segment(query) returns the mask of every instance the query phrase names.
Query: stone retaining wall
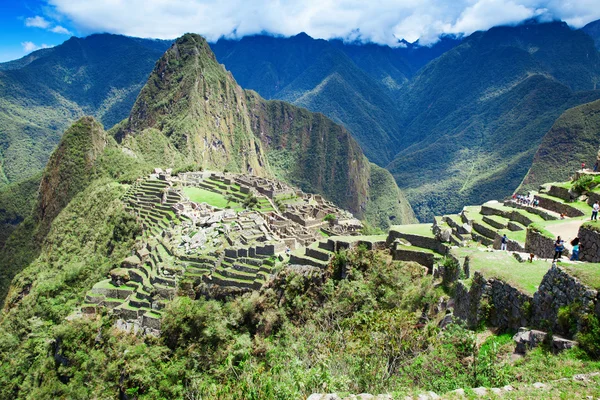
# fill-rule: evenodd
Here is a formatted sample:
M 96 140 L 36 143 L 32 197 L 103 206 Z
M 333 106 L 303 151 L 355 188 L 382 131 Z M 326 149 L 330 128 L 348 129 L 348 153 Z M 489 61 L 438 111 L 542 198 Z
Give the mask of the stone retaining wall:
M 558 201 L 539 196 L 534 197 L 539 200 L 539 207 L 556 212 L 560 214 L 564 214 L 569 217 L 576 217 L 583 216 L 584 212 L 580 210 L 568 205 Z
M 596 263 L 600 262 L 600 232 L 594 230 L 582 225 L 579 230 L 578 235 L 580 239 L 580 260 L 583 261 L 592 262 Z
M 397 238 L 406 240 L 414 246 L 429 249 L 435 251 L 443 255 L 447 254 L 449 250 L 448 246 L 445 245 L 435 238 L 411 234 L 390 230 L 386 242 L 389 247 Z
M 550 188 L 547 193 L 552 196 L 555 197 L 560 198 L 566 201 L 571 201 L 572 199 L 571 194 L 570 194 L 568 189 L 561 187 L 552 185 Z
M 508 284 L 499 280 L 493 279 L 486 280 L 479 272 L 475 272 L 469 289 L 461 282 L 457 282 L 455 298 L 455 304 L 454 315 L 465 321 L 470 328 L 475 328 L 484 322 L 502 329 L 517 329 L 522 326 L 527 326 L 529 322 L 529 313 L 532 297 L 522 292 Z
M 538 257 L 543 258 L 553 258 L 554 254 L 554 245 L 555 239 L 549 238 L 538 232 L 530 228 L 527 228 L 525 251 L 534 254 Z M 567 256 L 570 254 L 566 248 L 562 256 Z
M 502 329 L 517 329 L 524 326 L 551 331 L 555 333 L 565 335 L 570 337 L 582 328 L 580 324 L 583 314 L 595 314 L 600 318 L 600 296 L 597 291 L 585 285 L 562 269 L 553 265 L 545 275 L 536 293 L 532 297 L 505 282 L 495 279 L 485 279 L 479 272 L 475 272 L 469 288 L 461 281 L 456 281 L 454 301 L 454 314 L 467 323 L 470 328 L 474 328 L 485 322 Z M 558 317 L 559 309 L 570 306 L 573 313 L 571 317 L 576 323 L 575 331 L 571 331 L 569 326 L 561 326 Z
M 416 251 L 412 251 L 401 249 L 395 249 L 391 252 L 394 260 L 403 261 L 411 261 L 416 262 L 428 268 L 428 272 L 432 273 L 434 262 L 434 255 L 431 253 Z
M 544 329 L 550 329 L 554 332 L 566 335 L 572 334 L 574 332 L 569 332 L 562 326 L 558 323 L 558 312 L 560 308 L 577 303 L 578 307 L 574 307 L 576 313 L 573 317 L 577 320 L 577 331 L 580 327 L 581 315 L 588 313 L 596 313 L 600 318 L 600 310 L 598 292 L 582 284 L 579 280 L 568 274 L 562 269 L 553 265 L 553 267 L 547 272 L 542 281 L 537 292 L 533 295 L 532 310 L 532 326 Z
M 507 246 L 507 250 L 513 252 L 513 251 L 520 252 L 525 252 L 525 250 L 520 243 L 514 240 L 510 239 L 508 239 Z M 497 250 L 501 249 L 502 237 L 499 233 L 496 233 L 496 235 L 494 239 L 493 248 Z

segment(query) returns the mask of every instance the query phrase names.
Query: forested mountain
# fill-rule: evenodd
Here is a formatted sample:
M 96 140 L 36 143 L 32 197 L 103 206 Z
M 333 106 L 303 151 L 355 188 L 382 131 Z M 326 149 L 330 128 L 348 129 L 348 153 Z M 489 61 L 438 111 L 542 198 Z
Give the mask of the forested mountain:
M 593 38 L 595 42 L 597 48 L 600 50 L 600 20 L 596 20 L 596 21 L 591 22 L 584 26 L 581 30 Z
M 166 41 L 131 38 L 118 35 L 98 34 L 82 38 L 73 37 L 62 44 L 53 48 L 39 50 L 19 60 L 0 64 L 0 185 L 25 179 L 42 170 L 66 127 L 81 115 L 94 115 L 107 129 L 125 118 L 156 61 L 172 42 Z
M 600 100 L 574 107 L 564 112 L 556 121 L 550 130 L 544 137 L 534 157 L 532 165 L 522 183 L 521 190 L 537 189 L 540 184 L 547 182 L 567 181 L 584 162 L 588 168 L 592 168 L 596 160 L 600 144 Z
M 412 77 L 415 72 L 433 58 L 458 44 L 458 40 L 447 37 L 431 48 L 407 44 L 397 48 L 372 44 L 365 45 L 344 43 L 340 40 L 316 40 L 303 33 L 290 38 L 284 38 L 260 35 L 243 38 L 239 41 L 221 40 L 211 45 L 218 60 L 230 70 L 243 87 L 255 90 L 264 97 L 270 99 L 281 99 L 317 112 L 321 112 L 349 129 L 371 161 L 381 166 L 386 165 L 399 149 L 402 132 L 394 97 L 403 83 Z
M 387 167 L 407 194 L 420 219 L 429 219 L 433 215 L 457 210 L 463 204 L 476 203 L 509 195 L 519 184 L 529 168 L 537 147 L 558 116 L 566 109 L 599 98 L 600 91 L 596 90 L 600 75 L 600 57 L 590 37 L 580 31 L 571 30 L 564 22 L 538 23 L 533 22 L 514 27 L 497 27 L 485 32 L 478 32 L 465 39 L 462 44 L 429 63 L 406 85 L 399 97 L 403 130 L 402 142 L 404 147 Z

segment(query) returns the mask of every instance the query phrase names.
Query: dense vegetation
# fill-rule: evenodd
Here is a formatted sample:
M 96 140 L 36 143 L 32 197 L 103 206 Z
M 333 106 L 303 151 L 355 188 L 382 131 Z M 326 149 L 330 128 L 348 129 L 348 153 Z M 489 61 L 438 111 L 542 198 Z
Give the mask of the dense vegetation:
M 600 131 L 600 100 L 599 100 L 566 110 L 555 122 L 542 141 L 534 157 L 533 162 L 521 186 L 521 190 L 535 189 L 544 182 L 552 182 L 567 181 L 581 166 L 581 162 L 585 163 L 587 168 L 592 168 L 597 158 L 600 142 L 598 135 Z
M 117 35 L 99 34 L 80 39 L 74 37 L 54 48 L 40 50 L 19 60 L 0 65 L 0 185 L 30 177 L 43 169 L 50 154 L 58 143 L 63 132 L 73 121 L 84 115 L 94 115 L 108 128 L 126 117 L 155 62 L 171 42 L 131 38 Z
M 177 298 L 165 311 L 161 338 L 139 337 L 115 330 L 109 315 L 102 315 L 95 319 L 66 318 L 80 300 L 86 286 L 106 273 L 118 256 L 122 256 L 134 232 L 116 208 L 115 197 L 122 190 L 113 184 L 98 183 L 95 188 L 77 197 L 59 218 L 64 218 L 48 239 L 57 246 L 73 248 L 69 255 L 45 254 L 20 275 L 9 303 L 13 306 L 0 323 L 0 395 L 4 398 L 215 398 L 226 399 L 301 398 L 313 392 L 390 393 L 397 395 L 430 390 L 443 393 L 459 387 L 500 386 L 519 380 L 526 383 L 561 378 L 576 372 L 592 371 L 600 366 L 578 351 L 570 351 L 556 357 L 540 348 L 517 362 L 509 362 L 513 347 L 509 334 L 485 338 L 456 325 L 442 332 L 436 322 L 444 315 L 435 315 L 433 308 L 442 292 L 434 287 L 430 276 L 423 277 L 421 267 L 410 263 L 391 262 L 388 256 L 360 249 L 337 255 L 329 270 L 282 271 L 264 290 L 223 302 L 201 299 Z M 75 216 L 91 211 L 87 205 L 93 195 L 101 205 L 89 218 L 81 219 Z M 118 231 L 124 241 L 110 251 L 113 242 L 105 240 Z M 423 310 L 431 317 L 429 322 L 421 320 Z

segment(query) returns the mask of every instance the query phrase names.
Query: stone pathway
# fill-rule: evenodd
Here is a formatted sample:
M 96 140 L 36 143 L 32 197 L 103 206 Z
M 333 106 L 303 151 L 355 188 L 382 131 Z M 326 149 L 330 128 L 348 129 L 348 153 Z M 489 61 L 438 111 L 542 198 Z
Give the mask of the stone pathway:
M 577 237 L 580 226 L 588 220 L 570 220 L 563 223 L 554 225 L 550 225 L 545 228 L 554 235 L 559 236 L 565 241 L 565 247 L 570 250 L 572 249 L 570 242 L 573 238 Z

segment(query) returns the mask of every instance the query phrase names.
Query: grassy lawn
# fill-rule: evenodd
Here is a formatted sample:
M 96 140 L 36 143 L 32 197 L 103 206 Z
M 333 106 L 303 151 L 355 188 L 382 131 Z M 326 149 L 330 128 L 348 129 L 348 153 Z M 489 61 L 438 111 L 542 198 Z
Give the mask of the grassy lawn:
M 583 283 L 597 290 L 600 290 L 600 263 L 569 263 L 559 262 L 558 265 L 567 271 L 571 275 L 576 277 Z
M 511 231 L 507 229 L 501 229 L 503 230 L 498 230 L 498 232 L 501 236 L 505 234 L 506 234 L 509 239 L 516 241 L 524 245 L 526 241 L 526 230 L 516 231 Z
M 470 264 L 471 274 L 475 271 L 480 271 L 487 279 L 492 278 L 496 278 L 508 283 L 528 294 L 533 295 L 541 282 L 543 277 L 552 265 L 547 261 L 538 261 L 521 263 L 516 260 L 510 252 L 498 251 L 483 251 L 479 248 L 473 248 L 465 247 L 452 249 L 452 253 L 462 261 L 465 256 L 470 256 Z
M 232 208 L 236 209 L 241 208 L 240 204 L 233 202 L 228 202 L 223 195 L 200 188 L 194 187 L 184 187 L 183 191 L 188 198 L 192 201 L 199 203 L 205 203 L 215 207 L 224 208 L 228 205 Z
M 390 227 L 390 231 L 396 231 L 409 234 L 413 234 L 432 238 L 435 237 L 432 231 L 432 224 L 409 224 L 407 225 L 394 225 Z

